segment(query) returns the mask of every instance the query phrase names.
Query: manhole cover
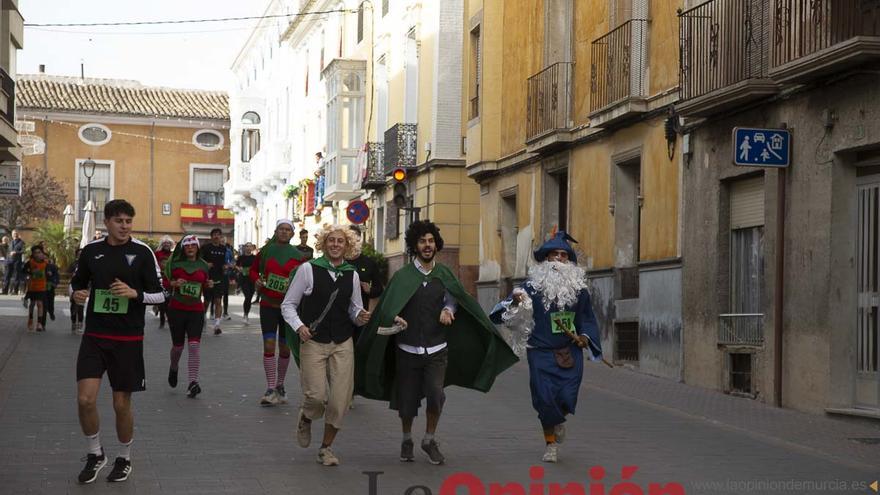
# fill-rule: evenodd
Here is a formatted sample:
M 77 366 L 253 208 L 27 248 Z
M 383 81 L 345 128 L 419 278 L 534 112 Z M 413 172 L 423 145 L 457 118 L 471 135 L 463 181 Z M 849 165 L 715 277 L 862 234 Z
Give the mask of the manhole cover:
M 880 444 L 880 437 L 854 437 L 849 439 L 856 442 L 869 445 L 876 445 Z

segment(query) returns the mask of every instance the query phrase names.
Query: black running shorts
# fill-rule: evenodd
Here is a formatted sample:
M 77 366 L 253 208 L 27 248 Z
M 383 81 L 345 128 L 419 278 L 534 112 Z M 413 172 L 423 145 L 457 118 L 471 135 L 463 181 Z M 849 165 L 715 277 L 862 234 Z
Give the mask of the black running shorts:
M 90 335 L 83 335 L 81 342 L 76 366 L 77 381 L 90 378 L 102 378 L 103 374 L 107 373 L 112 390 L 122 392 L 135 392 L 145 390 L 145 370 L 143 356 L 143 341 L 121 341 L 94 337 Z

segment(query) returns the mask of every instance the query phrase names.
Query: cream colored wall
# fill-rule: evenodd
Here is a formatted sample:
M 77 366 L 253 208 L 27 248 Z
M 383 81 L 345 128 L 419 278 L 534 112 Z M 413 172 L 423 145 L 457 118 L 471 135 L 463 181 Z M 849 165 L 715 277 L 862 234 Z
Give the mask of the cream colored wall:
M 115 161 L 113 199 L 127 199 L 136 209 L 135 230 L 142 233 L 150 230 L 150 196 L 153 196 L 152 229 L 153 233 L 182 233 L 180 218 L 180 204 L 189 202 L 190 164 L 206 164 L 229 165 L 229 136 L 226 130 L 214 129 L 224 135 L 224 148 L 218 151 L 210 152 L 200 150 L 191 144 L 193 133 L 199 129 L 189 128 L 156 127 L 154 147 L 154 176 L 151 189 L 150 174 L 150 130 L 150 125 L 133 125 L 105 124 L 113 133 L 111 140 L 101 147 L 84 144 L 77 135 L 81 122 L 65 124 L 49 122 L 45 155 L 26 156 L 23 161 L 26 167 L 43 167 L 47 158 L 49 172 L 65 186 L 65 192 L 71 205 L 75 200 L 75 165 L 77 159 L 91 158 L 96 161 L 109 160 Z M 44 137 L 43 120 L 35 120 L 35 135 Z M 165 201 L 172 204 L 172 215 L 162 215 L 162 205 Z M 160 138 L 179 142 L 162 142 Z M 102 123 L 97 117 L 93 122 Z

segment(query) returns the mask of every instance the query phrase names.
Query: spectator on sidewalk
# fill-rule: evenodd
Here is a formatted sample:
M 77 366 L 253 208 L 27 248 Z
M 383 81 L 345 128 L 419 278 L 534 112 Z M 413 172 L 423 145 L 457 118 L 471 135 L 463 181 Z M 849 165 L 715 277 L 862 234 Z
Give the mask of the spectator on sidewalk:
M 6 259 L 6 271 L 3 290 L 3 294 L 8 294 L 12 293 L 18 295 L 20 285 L 22 276 L 22 262 L 25 245 L 18 232 L 15 230 L 12 231 L 12 239 Z

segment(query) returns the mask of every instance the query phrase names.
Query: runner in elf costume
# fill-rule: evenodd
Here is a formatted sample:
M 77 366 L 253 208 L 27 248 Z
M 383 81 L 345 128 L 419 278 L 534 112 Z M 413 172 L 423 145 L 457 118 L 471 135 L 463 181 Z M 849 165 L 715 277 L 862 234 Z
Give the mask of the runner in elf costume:
M 566 416 L 575 412 L 584 369 L 584 350 L 589 351 L 589 357 L 597 360 L 601 358 L 602 352 L 597 322 L 592 307 L 585 270 L 577 265 L 577 256 L 569 242 L 577 242 L 564 231 L 560 231 L 533 253 L 536 264 L 529 269 L 528 279 L 521 288 L 514 289 L 512 296 L 494 307 L 491 315 L 494 322 L 504 324 L 511 330 L 514 348 L 520 353 L 525 351 L 528 360 L 532 403 L 542 427 L 545 443 L 544 462 L 558 462 L 558 445 L 564 441 Z
M 304 262 L 304 256 L 297 248 L 290 244 L 294 231 L 293 224 L 288 218 L 276 221 L 275 235 L 259 251 L 250 269 L 249 275 L 261 295 L 260 308 L 260 321 L 263 338 L 263 362 L 267 385 L 267 389 L 260 401 L 261 406 L 272 406 L 282 403 L 287 403 L 284 381 L 290 361 L 291 351 L 285 334 L 284 323 L 280 307 L 286 293 L 295 268 Z M 276 364 L 276 339 L 279 345 L 279 353 Z
M 426 397 L 426 432 L 420 445 L 432 464 L 442 464 L 445 460 L 434 437 L 445 400 L 444 386 L 456 385 L 488 393 L 497 375 L 517 362 L 517 358 L 478 304 L 466 291 L 449 268 L 433 259 L 444 245 L 437 226 L 427 220 L 411 224 L 405 235 L 407 251 L 415 259 L 394 274 L 356 346 L 355 392 L 367 398 L 389 401 L 392 409 L 398 410 L 403 432 L 400 457 L 401 462 L 412 462 L 414 458 L 411 426 L 420 406 L 422 397 Z
M 212 288 L 213 282 L 209 276 L 209 266 L 199 255 L 199 241 L 196 235 L 187 235 L 179 242 L 164 264 L 163 286 L 172 294 L 168 303 L 168 318 L 172 342 L 168 383 L 173 388 L 177 386 L 178 378 L 178 365 L 184 348 L 184 337 L 188 342 L 188 382 L 187 395 L 192 399 L 202 391 L 199 382 L 200 358 L 200 342 L 205 320 L 203 298 L 204 289 Z

